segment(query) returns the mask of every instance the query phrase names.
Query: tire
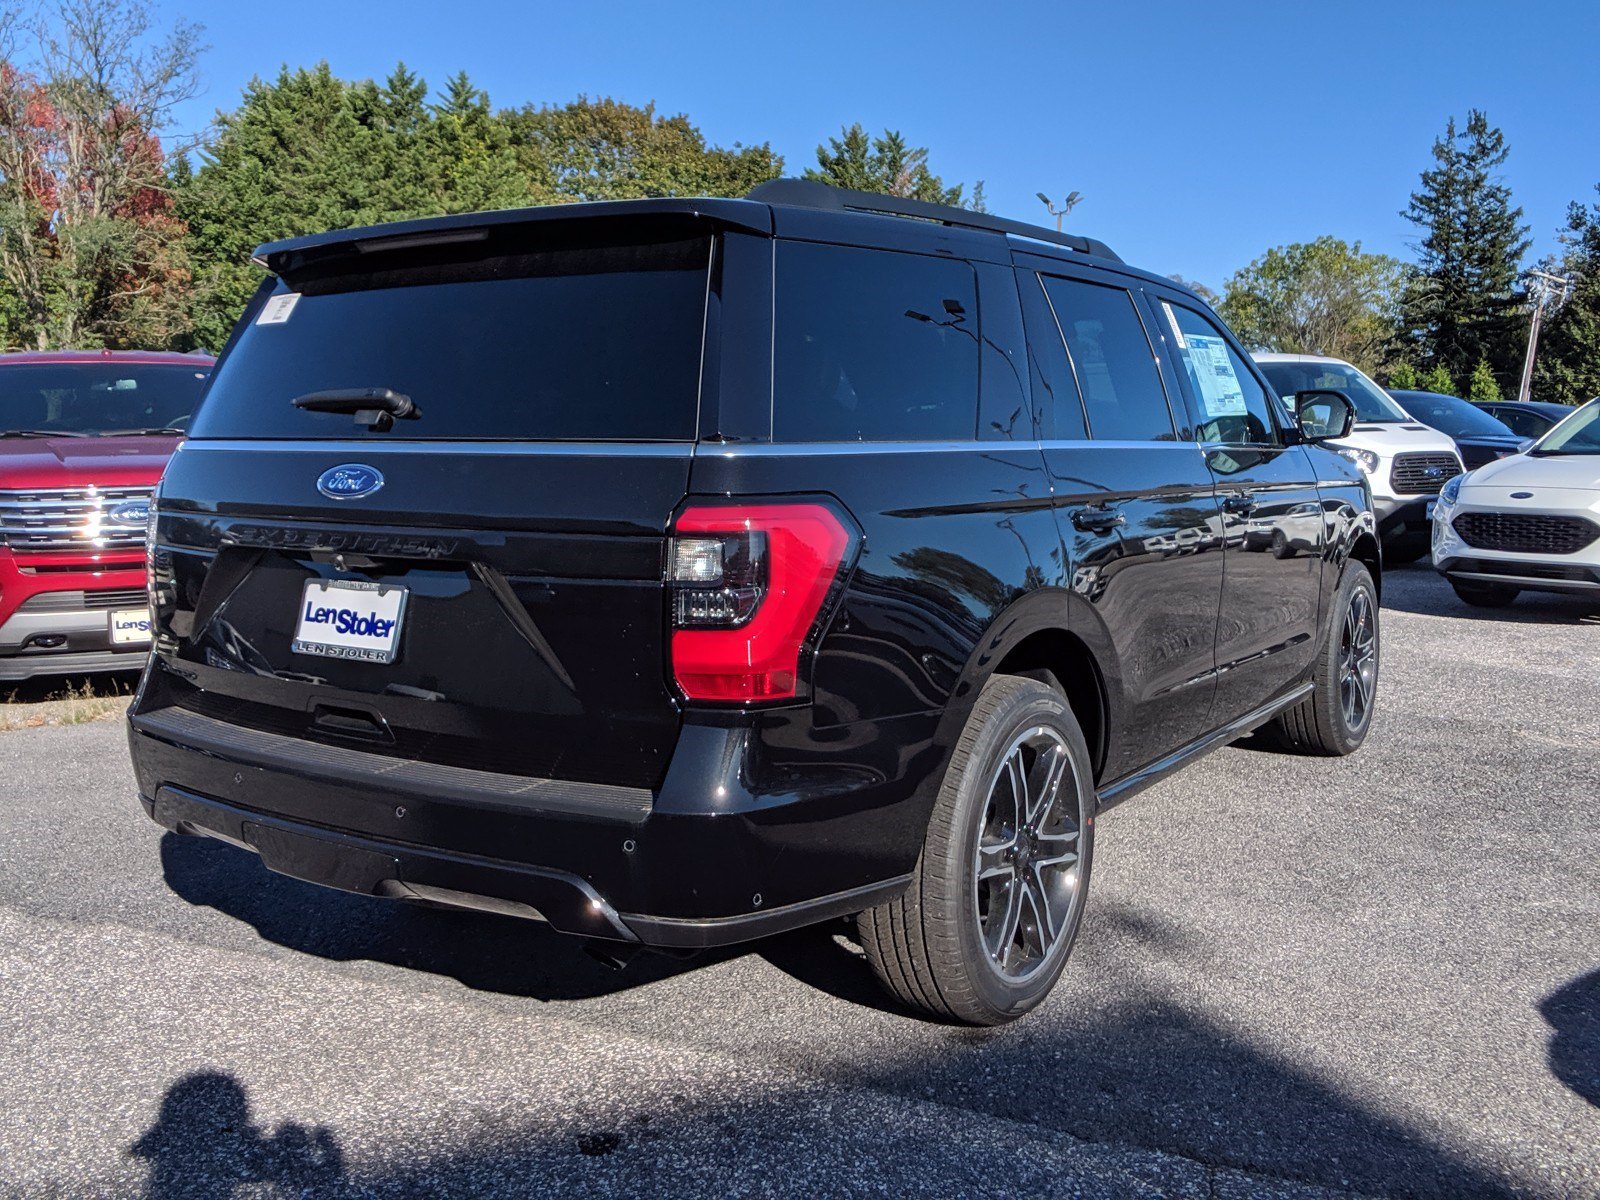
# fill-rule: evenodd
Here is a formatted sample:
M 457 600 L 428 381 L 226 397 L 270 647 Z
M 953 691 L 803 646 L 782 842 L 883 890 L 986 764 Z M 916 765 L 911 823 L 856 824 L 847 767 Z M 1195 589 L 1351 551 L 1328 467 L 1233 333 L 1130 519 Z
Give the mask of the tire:
M 1270 550 L 1274 559 L 1283 560 L 1293 556 L 1294 552 L 1285 535 L 1281 530 L 1275 530 L 1272 536 Z
M 1281 744 L 1292 751 L 1309 755 L 1340 756 L 1352 753 L 1362 744 L 1371 727 L 1376 702 L 1381 650 L 1378 597 L 1371 575 L 1363 563 L 1352 560 L 1346 563 L 1335 598 L 1327 638 L 1314 667 L 1311 695 L 1273 719 L 1273 727 Z M 1350 689 L 1355 688 L 1354 705 Z M 1363 638 L 1363 629 L 1371 631 Z
M 1094 793 L 1092 762 L 1081 731 L 1061 691 L 1033 679 L 996 675 L 985 685 L 957 742 L 932 813 L 918 865 L 906 893 L 856 917 L 860 941 L 880 982 L 905 1005 L 943 1019 L 975 1025 L 998 1025 L 1027 1013 L 1044 999 L 1061 974 L 1082 919 L 1092 865 Z M 1006 821 L 1015 808 L 1011 761 L 1018 763 L 1025 793 L 1055 797 L 1055 803 L 1025 805 L 1035 820 Z M 998 959 L 987 947 L 986 936 L 1000 947 Z M 1052 920 L 1039 920 L 1041 902 Z
M 1458 598 L 1468 605 L 1485 608 L 1504 608 L 1511 604 L 1520 593 L 1520 589 L 1510 585 L 1490 584 L 1465 584 L 1452 579 L 1450 583 Z

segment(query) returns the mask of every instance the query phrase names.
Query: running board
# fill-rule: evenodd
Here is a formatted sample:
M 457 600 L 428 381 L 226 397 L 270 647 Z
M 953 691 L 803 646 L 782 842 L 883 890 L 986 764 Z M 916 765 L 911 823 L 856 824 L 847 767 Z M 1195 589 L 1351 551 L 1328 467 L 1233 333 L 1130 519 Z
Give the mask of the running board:
M 1198 739 L 1100 791 L 1098 797 L 1097 811 L 1102 811 L 1127 799 L 1150 786 L 1182 766 L 1218 748 L 1241 738 L 1311 693 L 1313 685 L 1307 682 L 1291 692 L 1239 718 L 1215 732 Z

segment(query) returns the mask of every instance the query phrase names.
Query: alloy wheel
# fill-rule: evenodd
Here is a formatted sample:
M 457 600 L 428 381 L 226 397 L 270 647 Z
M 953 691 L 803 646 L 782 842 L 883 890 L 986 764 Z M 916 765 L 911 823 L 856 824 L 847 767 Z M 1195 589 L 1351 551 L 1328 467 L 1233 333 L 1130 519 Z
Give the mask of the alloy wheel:
M 1363 729 L 1370 714 L 1376 687 L 1378 654 L 1377 631 L 1371 595 L 1363 588 L 1358 588 L 1353 594 L 1347 611 L 1341 636 L 1339 681 L 1341 702 L 1346 728 L 1353 733 Z

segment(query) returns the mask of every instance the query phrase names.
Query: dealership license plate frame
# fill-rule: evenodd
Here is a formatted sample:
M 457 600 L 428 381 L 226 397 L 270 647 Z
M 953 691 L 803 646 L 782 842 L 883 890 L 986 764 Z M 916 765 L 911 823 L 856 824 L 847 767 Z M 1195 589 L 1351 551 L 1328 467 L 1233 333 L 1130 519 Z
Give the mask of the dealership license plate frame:
M 110 610 L 107 616 L 108 637 L 112 646 L 139 645 L 147 644 L 152 640 L 151 615 L 148 607 Z M 143 623 L 143 630 L 134 630 L 130 635 L 119 627 L 119 620 L 126 622 L 129 618 L 133 618 L 133 624 Z
M 342 580 L 314 577 L 306 580 L 302 591 L 290 648 L 294 653 L 349 661 L 387 665 L 397 661 L 405 621 L 410 589 L 401 585 L 355 580 Z M 306 610 L 310 601 L 336 602 L 338 593 L 355 593 L 365 598 L 368 604 L 375 598 L 388 604 L 388 598 L 393 597 L 394 607 L 392 614 L 386 611 L 380 614 L 395 624 L 384 647 L 366 647 L 306 636 Z

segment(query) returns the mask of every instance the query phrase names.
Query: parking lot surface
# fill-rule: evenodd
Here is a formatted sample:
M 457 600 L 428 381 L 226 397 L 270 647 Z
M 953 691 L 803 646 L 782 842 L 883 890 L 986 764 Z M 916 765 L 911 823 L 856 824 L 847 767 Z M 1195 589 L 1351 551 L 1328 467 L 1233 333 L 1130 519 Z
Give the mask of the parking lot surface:
M 1386 579 L 1383 676 L 1375 733 L 1351 760 L 1295 759 L 1252 742 L 1220 752 L 1104 816 L 1085 931 L 1060 987 L 1035 1015 L 1000 1031 L 955 1030 L 899 1013 L 880 994 L 841 924 L 687 962 L 644 958 L 617 974 L 536 924 L 410 907 L 327 892 L 264 872 L 253 857 L 214 842 L 166 836 L 139 811 L 117 720 L 0 734 L 0 1195 L 335 1196 L 600 1194 L 1174 1196 L 1477 1195 L 1600 1196 L 1600 609 L 1562 598 L 1526 596 L 1505 613 L 1466 609 L 1430 571 L 1411 568 Z

